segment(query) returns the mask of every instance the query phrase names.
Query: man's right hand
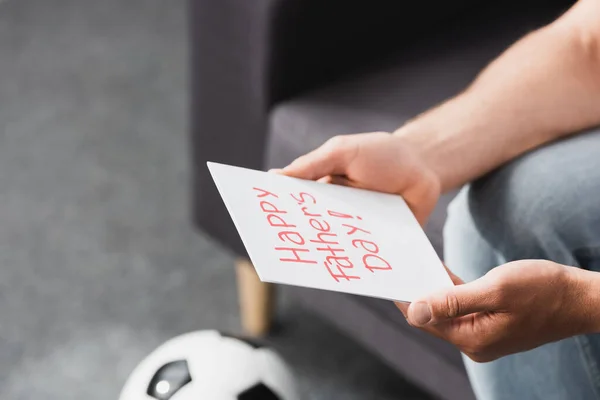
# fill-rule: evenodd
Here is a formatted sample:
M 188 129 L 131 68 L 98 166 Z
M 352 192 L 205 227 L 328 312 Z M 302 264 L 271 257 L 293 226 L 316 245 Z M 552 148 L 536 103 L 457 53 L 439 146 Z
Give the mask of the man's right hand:
M 334 137 L 315 150 L 294 160 L 291 164 L 277 172 L 290 176 L 304 179 L 315 180 L 389 193 L 401 195 L 410 207 L 418 221 L 423 225 L 432 211 L 440 195 L 440 180 L 433 170 L 427 166 L 416 151 L 401 137 L 382 132 L 338 136 Z

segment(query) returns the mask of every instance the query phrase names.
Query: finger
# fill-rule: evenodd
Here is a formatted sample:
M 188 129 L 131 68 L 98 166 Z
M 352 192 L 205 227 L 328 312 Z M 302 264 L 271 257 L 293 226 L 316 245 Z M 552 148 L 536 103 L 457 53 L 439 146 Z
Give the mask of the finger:
M 320 147 L 313 151 L 296 159 L 289 165 L 284 168 L 283 172 L 287 175 L 305 179 L 315 180 L 328 175 L 345 175 L 346 170 L 349 163 L 356 153 L 357 143 L 348 136 L 339 136 L 330 140 Z
M 408 310 L 408 319 L 412 325 L 420 327 L 430 324 L 434 324 L 478 312 L 494 311 L 500 308 L 497 294 L 493 288 L 485 277 L 472 282 L 452 287 L 434 294 L 424 299 L 419 300 L 411 304 Z
M 407 314 L 410 303 L 406 302 L 402 302 L 396 301 L 394 303 L 399 310 L 401 311 L 405 318 L 409 318 Z
M 449 331 L 451 330 L 449 326 L 451 324 L 430 324 L 418 327 L 421 330 L 444 340 L 448 340 L 448 336 L 451 336 Z M 405 302 L 395 301 L 394 304 L 400 311 L 406 319 L 409 324 L 413 325 L 408 317 L 408 310 L 411 304 L 410 302 Z
M 428 325 L 421 329 L 431 333 L 436 334 L 441 338 L 455 345 L 471 358 L 475 360 L 474 356 L 482 360 L 487 359 L 488 362 L 501 355 L 497 352 L 507 351 L 505 346 L 497 346 L 499 340 L 514 332 L 515 326 L 512 315 L 500 312 L 482 312 L 480 313 L 474 313 L 434 325 Z
M 318 179 L 317 182 L 329 184 L 332 182 L 332 177 L 329 175 L 323 177 Z
M 279 168 L 273 168 L 267 171 L 270 173 L 281 174 L 283 173 L 283 170 Z

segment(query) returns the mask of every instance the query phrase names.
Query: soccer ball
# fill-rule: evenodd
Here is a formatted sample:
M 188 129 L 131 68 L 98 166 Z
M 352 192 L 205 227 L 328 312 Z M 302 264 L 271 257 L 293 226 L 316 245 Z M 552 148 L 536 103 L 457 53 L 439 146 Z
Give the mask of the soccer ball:
M 246 339 L 226 335 L 216 331 L 198 331 L 181 335 L 166 342 L 145 358 L 130 375 L 120 395 L 120 400 L 299 400 L 292 373 L 281 357 L 271 350 Z

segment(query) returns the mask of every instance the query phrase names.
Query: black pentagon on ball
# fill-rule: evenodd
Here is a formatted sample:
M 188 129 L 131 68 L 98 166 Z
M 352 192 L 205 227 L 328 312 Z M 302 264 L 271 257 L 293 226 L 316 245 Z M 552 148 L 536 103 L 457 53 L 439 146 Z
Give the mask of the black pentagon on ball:
M 147 394 L 153 398 L 159 400 L 168 400 L 183 387 L 187 384 L 192 381 L 187 362 L 184 360 L 178 360 L 166 364 L 159 368 L 152 378 L 147 389 Z
M 257 383 L 257 384 L 248 389 L 241 393 L 237 396 L 237 400 L 284 400 L 281 398 L 267 386 L 263 383 Z
M 263 344 L 256 340 L 245 337 L 239 336 L 234 335 L 226 333 L 221 333 L 221 336 L 227 338 L 235 339 L 245 343 L 252 347 L 256 349 L 260 348 L 265 347 L 264 344 Z

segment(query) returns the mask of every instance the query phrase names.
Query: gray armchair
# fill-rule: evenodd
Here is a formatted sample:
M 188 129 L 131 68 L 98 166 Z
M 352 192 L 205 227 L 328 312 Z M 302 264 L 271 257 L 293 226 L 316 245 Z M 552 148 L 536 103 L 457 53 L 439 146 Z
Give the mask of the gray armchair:
M 238 265 L 243 324 L 250 333 L 261 334 L 268 330 L 273 288 L 258 281 L 248 266 L 246 253 L 205 166 L 208 160 L 260 169 L 283 166 L 296 157 L 318 146 L 333 135 L 357 132 L 394 130 L 411 117 L 463 89 L 487 63 L 521 35 L 551 20 L 569 6 L 567 1 L 484 2 L 473 0 L 426 2 L 383 1 L 263 0 L 190 0 L 192 104 L 191 134 L 194 178 L 194 216 L 197 226 L 241 256 Z M 380 357 L 405 377 L 439 398 L 461 400 L 474 398 L 458 351 L 446 343 L 410 328 L 391 302 L 295 287 L 292 292 L 298 302 L 320 314 Z M 442 229 L 447 204 L 453 194 L 446 194 L 440 202 L 426 230 L 438 253 L 442 252 Z

